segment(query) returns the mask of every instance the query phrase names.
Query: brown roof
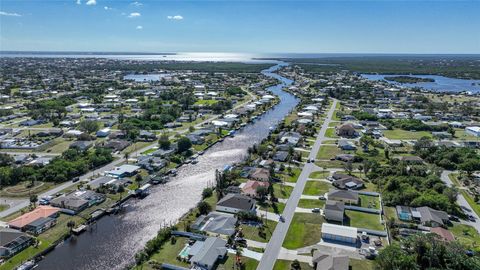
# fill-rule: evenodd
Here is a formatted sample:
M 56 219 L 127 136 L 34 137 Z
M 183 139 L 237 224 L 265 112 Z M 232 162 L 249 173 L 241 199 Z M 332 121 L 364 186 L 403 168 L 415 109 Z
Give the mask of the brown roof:
M 269 184 L 268 182 L 260 181 L 248 180 L 242 189 L 243 193 L 254 196 L 256 196 L 256 191 L 258 187 L 262 186 L 266 188 L 270 185 Z
M 436 234 L 440 236 L 441 239 L 447 242 L 450 242 L 455 240 L 455 238 L 453 234 L 449 231 L 441 227 L 435 227 L 430 229 L 431 232 Z
M 40 218 L 44 217 L 48 217 L 53 215 L 60 211 L 60 209 L 55 207 L 47 206 L 38 206 L 37 208 L 32 211 L 25 214 L 9 222 L 8 223 L 9 226 L 15 228 L 22 228 L 27 225 Z

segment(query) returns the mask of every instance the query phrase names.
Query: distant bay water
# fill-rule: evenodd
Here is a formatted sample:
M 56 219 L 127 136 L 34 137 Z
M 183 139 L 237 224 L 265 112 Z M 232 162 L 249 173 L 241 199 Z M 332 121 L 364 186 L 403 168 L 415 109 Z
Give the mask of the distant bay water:
M 480 80 L 471 80 L 452 78 L 436 75 L 406 75 L 410 77 L 423 78 L 427 78 L 435 80 L 432 82 L 404 83 L 389 81 L 390 83 L 402 86 L 409 87 L 419 87 L 424 89 L 433 91 L 438 92 L 458 92 L 467 91 L 473 93 L 480 93 Z M 387 75 L 377 74 L 361 74 L 361 76 L 370 80 L 385 80 L 385 77 L 401 76 L 405 76 L 405 74 L 391 74 Z

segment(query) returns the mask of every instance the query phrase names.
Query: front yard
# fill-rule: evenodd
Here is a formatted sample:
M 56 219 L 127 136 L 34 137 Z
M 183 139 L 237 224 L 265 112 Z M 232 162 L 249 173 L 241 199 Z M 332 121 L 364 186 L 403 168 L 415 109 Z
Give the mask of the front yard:
M 324 219 L 321 215 L 317 214 L 303 213 L 295 213 L 284 241 L 283 246 L 288 249 L 295 249 L 315 244 L 319 242 L 321 237 L 321 226 L 324 221 Z

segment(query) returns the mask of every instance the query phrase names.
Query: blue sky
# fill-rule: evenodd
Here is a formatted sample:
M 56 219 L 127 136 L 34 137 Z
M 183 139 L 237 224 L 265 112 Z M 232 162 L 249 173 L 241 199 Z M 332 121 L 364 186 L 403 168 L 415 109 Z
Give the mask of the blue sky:
M 0 50 L 30 50 L 164 52 L 223 52 L 280 53 L 284 52 L 303 53 L 480 53 L 480 1 L 395 1 L 391 0 L 375 1 L 226 1 L 126 1 L 86 0 L 53 1 L 33 0 L 0 0 Z

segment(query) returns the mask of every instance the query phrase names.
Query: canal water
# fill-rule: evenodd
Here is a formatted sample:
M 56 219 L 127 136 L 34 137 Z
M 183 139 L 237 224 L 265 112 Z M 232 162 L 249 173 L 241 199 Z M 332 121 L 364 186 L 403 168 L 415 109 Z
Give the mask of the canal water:
M 131 199 L 128 203 L 129 205 L 125 213 L 115 216 L 106 216 L 99 220 L 93 230 L 84 233 L 78 237 L 68 240 L 61 244 L 41 261 L 37 269 L 41 270 L 68 269 L 122 269 L 133 262 L 135 253 L 141 249 L 149 239 L 153 238 L 163 224 L 174 223 L 185 213 L 196 205 L 201 198 L 202 190 L 208 185 L 212 185 L 215 179 L 214 175 L 215 169 L 223 169 L 225 165 L 237 163 L 245 158 L 248 148 L 268 136 L 270 126 L 274 126 L 279 122 L 298 104 L 299 100 L 294 96 L 282 90 L 283 87 L 290 85 L 292 81 L 273 72 L 286 63 L 281 63 L 263 71 L 265 75 L 279 79 L 280 83 L 268 89 L 280 97 L 280 102 L 253 123 L 248 125 L 236 133 L 235 137 L 228 138 L 212 147 L 203 155 L 198 158 L 199 164 L 182 166 L 178 171 L 178 176 L 173 178 L 166 184 L 153 187 L 149 196 L 142 200 Z

